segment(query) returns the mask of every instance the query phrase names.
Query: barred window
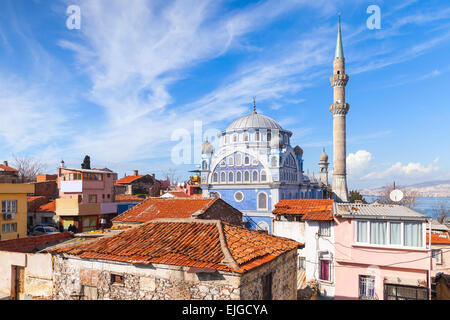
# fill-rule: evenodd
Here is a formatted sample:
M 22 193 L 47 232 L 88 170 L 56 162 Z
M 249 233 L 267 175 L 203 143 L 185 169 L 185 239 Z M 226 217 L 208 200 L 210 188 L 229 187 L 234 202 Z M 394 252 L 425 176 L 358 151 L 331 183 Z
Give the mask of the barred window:
M 330 221 L 326 221 L 324 222 L 320 222 L 319 225 L 319 235 L 322 236 L 330 236 L 331 232 L 331 223 Z

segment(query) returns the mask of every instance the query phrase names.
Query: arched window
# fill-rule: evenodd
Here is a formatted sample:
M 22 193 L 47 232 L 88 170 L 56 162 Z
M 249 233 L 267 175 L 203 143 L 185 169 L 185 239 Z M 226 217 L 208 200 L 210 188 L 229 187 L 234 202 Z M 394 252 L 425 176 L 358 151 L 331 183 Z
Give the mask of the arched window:
M 218 174 L 216 171 L 213 175 L 213 182 L 217 183 L 218 181 Z
M 258 194 L 258 209 L 262 210 L 266 210 L 268 208 L 267 197 L 266 193 L 262 192 Z
M 258 182 L 258 171 L 253 171 L 252 176 L 252 181 L 254 182 Z
M 228 183 L 233 183 L 234 181 L 234 176 L 233 172 L 229 172 L 228 177 Z
M 277 159 L 274 155 L 271 160 L 271 165 L 272 167 L 276 167 L 277 165 Z
M 255 141 L 259 141 L 260 139 L 260 135 L 259 131 L 256 131 L 255 134 Z
M 242 164 L 242 155 L 239 153 L 237 153 L 235 157 L 236 157 L 236 166 L 241 166 Z
M 228 158 L 228 164 L 229 166 L 233 166 L 234 164 L 234 160 L 232 156 Z
M 239 170 L 236 174 L 236 182 L 241 182 L 242 180 L 242 174 Z
M 247 165 L 251 164 L 250 163 L 250 158 L 247 156 L 245 156 L 244 160 L 244 164 Z
M 244 174 L 244 181 L 246 182 L 250 182 L 250 175 L 249 171 L 245 171 Z
M 227 144 L 228 142 L 228 137 L 226 134 L 224 137 L 224 144 Z
M 265 170 L 261 170 L 261 182 L 265 182 L 267 179 L 266 173 Z
M 245 138 L 243 140 L 246 142 L 250 141 L 249 140 L 249 136 L 248 132 L 245 132 L 243 137 Z
M 226 183 L 226 176 L 225 172 L 222 172 L 221 175 L 221 181 L 219 182 L 223 183 Z
M 270 130 L 267 134 L 267 141 L 270 142 L 271 140 L 271 134 Z
M 222 167 L 225 167 L 226 165 L 225 159 L 224 161 L 223 159 L 220 163 L 221 168 Z
M 238 135 L 235 133 L 233 136 L 233 142 L 237 142 L 238 140 Z

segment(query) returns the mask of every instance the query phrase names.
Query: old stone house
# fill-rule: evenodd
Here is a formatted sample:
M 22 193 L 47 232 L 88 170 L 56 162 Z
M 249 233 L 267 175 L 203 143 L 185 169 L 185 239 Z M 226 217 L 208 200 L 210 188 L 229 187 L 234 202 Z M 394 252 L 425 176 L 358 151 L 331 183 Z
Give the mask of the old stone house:
M 48 246 L 73 239 L 73 235 L 67 232 L 63 233 L 48 234 L 39 236 L 0 241 L 0 300 L 5 299 L 51 299 L 53 292 L 53 272 L 52 255 L 38 252 Z
M 0 183 L 19 183 L 19 172 L 17 169 L 13 168 L 8 165 L 8 161 L 4 161 L 0 166 Z
M 208 219 L 216 219 L 236 225 L 242 226 L 242 213 L 221 199 L 219 198 L 149 198 L 144 201 L 136 205 L 123 213 L 112 219 L 113 225 L 130 225 L 147 222 L 155 219 L 164 218 L 185 218 Z
M 168 300 L 173 299 L 202 300 L 231 299 L 296 299 L 297 249 L 304 245 L 292 240 L 273 236 L 250 230 L 217 220 L 190 219 L 158 219 L 132 228 L 110 237 L 106 237 L 84 244 L 56 249 L 48 251 L 54 256 L 53 263 L 54 298 L 59 300 L 148 299 Z
M 152 175 L 147 174 L 143 175 L 139 175 L 138 170 L 135 170 L 133 175 L 127 176 L 115 182 L 115 190 L 116 194 L 120 194 L 133 195 L 143 194 L 148 195 L 154 197 L 159 196 L 161 192 L 161 182 L 156 179 L 154 174 Z

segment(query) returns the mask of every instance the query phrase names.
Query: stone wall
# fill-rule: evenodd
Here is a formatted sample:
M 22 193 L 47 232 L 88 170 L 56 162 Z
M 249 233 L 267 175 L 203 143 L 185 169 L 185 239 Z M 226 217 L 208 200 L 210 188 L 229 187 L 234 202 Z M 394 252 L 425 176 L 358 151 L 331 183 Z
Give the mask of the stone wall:
M 163 265 L 146 266 L 140 267 L 128 264 L 101 262 L 94 262 L 73 258 L 64 259 L 60 256 L 54 256 L 54 300 L 75 300 L 80 299 L 105 300 L 183 300 L 222 300 L 239 299 L 239 275 L 228 273 L 217 273 L 208 275 L 202 274 L 187 273 L 188 268 Z M 112 282 L 112 275 L 123 276 L 123 284 Z
M 241 281 L 240 299 L 245 300 L 259 300 L 263 299 L 263 277 L 272 272 L 272 300 L 295 300 L 297 293 L 297 249 L 292 250 L 283 254 L 276 259 L 257 268 L 248 273 L 244 274 Z
M 243 275 L 230 272 L 217 272 L 210 274 L 198 274 L 186 272 L 190 268 L 165 265 L 157 265 L 141 266 L 123 263 L 92 261 L 70 257 L 54 256 L 53 263 L 54 270 L 53 275 L 54 291 L 53 298 L 57 300 L 75 300 L 80 299 L 97 300 L 217 300 L 262 299 L 262 276 L 268 273 L 273 272 L 272 291 L 274 299 L 296 299 L 296 273 L 297 267 L 296 250 L 292 250 L 274 260 Z M 123 283 L 113 282 L 113 275 L 122 276 Z

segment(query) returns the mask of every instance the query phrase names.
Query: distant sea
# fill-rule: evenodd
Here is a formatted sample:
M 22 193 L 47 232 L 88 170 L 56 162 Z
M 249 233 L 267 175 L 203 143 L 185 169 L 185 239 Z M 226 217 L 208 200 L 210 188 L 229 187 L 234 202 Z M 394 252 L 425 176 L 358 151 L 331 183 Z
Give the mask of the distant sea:
M 447 206 L 445 207 L 450 208 L 450 197 L 418 197 L 416 200 L 414 210 L 421 212 L 426 215 L 431 217 L 432 215 L 440 205 L 442 202 Z M 366 201 L 370 203 L 373 202 L 379 198 L 381 198 L 378 196 L 363 196 Z

